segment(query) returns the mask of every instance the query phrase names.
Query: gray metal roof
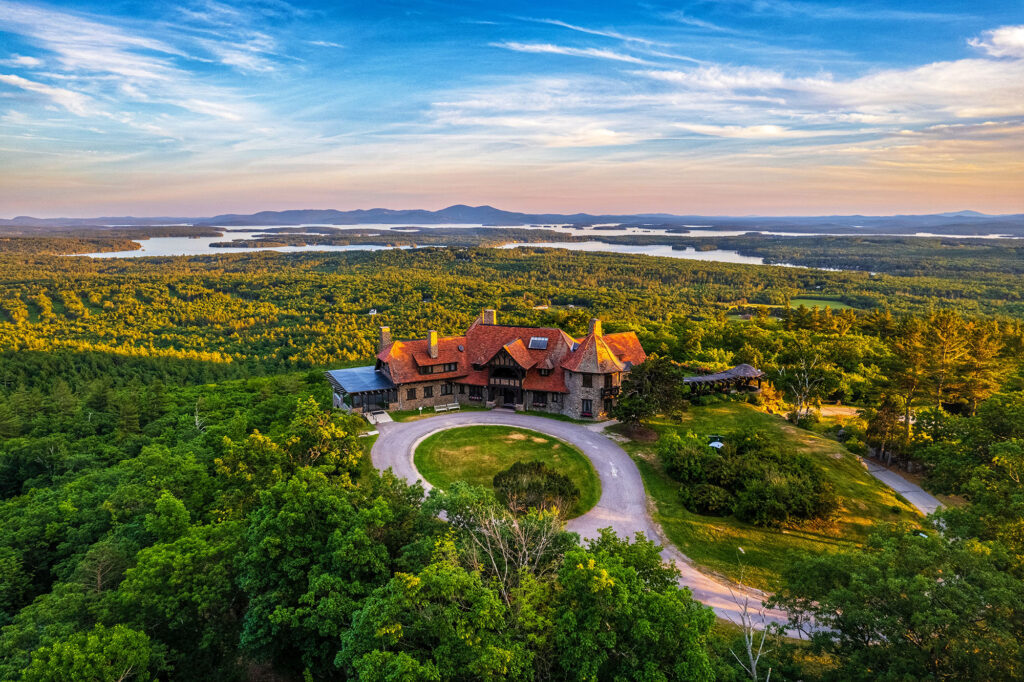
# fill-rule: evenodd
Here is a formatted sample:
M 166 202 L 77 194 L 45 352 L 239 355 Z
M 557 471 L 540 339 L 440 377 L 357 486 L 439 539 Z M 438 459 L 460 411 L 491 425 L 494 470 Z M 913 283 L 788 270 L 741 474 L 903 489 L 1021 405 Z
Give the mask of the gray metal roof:
M 334 388 L 344 393 L 352 394 L 393 389 L 396 385 L 382 372 L 377 372 L 374 366 L 359 367 L 326 371 L 325 375 Z
M 692 383 L 711 383 L 717 381 L 721 381 L 741 379 L 755 379 L 765 375 L 762 371 L 753 367 L 748 364 L 740 364 L 733 368 L 726 371 L 708 375 L 689 377 L 685 377 L 683 381 L 687 384 Z

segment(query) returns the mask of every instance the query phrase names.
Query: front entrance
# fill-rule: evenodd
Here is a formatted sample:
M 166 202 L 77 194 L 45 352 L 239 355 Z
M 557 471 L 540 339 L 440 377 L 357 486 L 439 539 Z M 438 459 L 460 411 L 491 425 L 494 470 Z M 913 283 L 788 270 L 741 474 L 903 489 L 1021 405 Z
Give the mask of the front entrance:
M 501 390 L 501 394 L 503 407 L 514 407 L 518 400 L 518 389 L 506 388 Z

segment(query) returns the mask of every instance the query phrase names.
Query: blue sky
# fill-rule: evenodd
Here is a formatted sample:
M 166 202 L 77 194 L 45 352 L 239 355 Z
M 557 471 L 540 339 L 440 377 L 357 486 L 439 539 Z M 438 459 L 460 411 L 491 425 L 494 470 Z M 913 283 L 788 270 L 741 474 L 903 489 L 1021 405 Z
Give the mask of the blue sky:
M 0 2 L 0 215 L 193 215 L 304 207 L 440 207 L 452 203 L 491 204 L 512 210 L 732 214 L 795 214 L 929 212 L 970 208 L 995 212 L 1024 212 L 1024 3 L 1008 2 L 812 2 L 808 0 L 731 0 L 671 3 L 299 2 Z

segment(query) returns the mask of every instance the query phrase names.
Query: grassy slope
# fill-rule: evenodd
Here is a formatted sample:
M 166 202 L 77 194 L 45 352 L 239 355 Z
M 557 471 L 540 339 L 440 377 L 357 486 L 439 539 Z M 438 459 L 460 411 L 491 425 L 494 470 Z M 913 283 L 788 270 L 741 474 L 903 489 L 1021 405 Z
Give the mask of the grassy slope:
M 834 310 L 855 309 L 854 307 L 840 301 L 833 299 L 803 298 L 793 298 L 790 302 L 791 307 L 796 308 L 802 305 L 808 308 L 816 307 L 821 308 L 830 308 Z
M 738 579 L 740 558 L 744 566 L 744 583 L 765 589 L 778 587 L 780 573 L 794 552 L 830 552 L 842 550 L 863 542 L 875 523 L 915 519 L 917 513 L 893 491 L 871 477 L 853 455 L 836 442 L 792 426 L 779 417 L 762 413 L 747 404 L 725 403 L 720 405 L 691 408 L 680 425 L 657 420 L 650 425 L 661 434 L 671 429 L 691 430 L 701 434 L 725 434 L 747 427 L 753 427 L 773 437 L 787 449 L 808 454 L 819 463 L 825 476 L 835 487 L 840 499 L 839 518 L 833 523 L 779 529 L 759 528 L 730 517 L 722 518 L 700 516 L 687 511 L 678 500 L 679 485 L 664 473 L 650 443 L 629 442 L 623 445 L 638 464 L 648 492 L 654 503 L 654 515 L 673 544 L 697 563 L 719 573 Z M 894 514 L 893 506 L 901 510 Z
M 450 429 L 434 434 L 422 442 L 415 452 L 414 462 L 421 475 L 433 485 L 443 488 L 457 481 L 464 481 L 491 489 L 494 475 L 518 461 L 540 460 L 571 479 L 581 492 L 580 500 L 571 516 L 578 516 L 593 507 L 600 497 L 600 482 L 591 463 L 578 449 L 553 437 L 527 430 L 494 425 L 484 425 Z

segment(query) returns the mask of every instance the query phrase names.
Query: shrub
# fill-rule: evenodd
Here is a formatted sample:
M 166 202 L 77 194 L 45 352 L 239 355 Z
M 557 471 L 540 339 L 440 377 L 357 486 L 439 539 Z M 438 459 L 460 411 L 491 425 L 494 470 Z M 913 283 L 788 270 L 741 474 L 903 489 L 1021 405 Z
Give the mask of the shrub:
M 555 511 L 562 515 L 572 509 L 578 501 L 581 495 L 580 491 L 567 476 L 557 472 L 540 461 L 515 462 L 511 467 L 496 474 L 493 479 L 493 485 L 497 498 L 508 506 L 513 513 L 520 514 L 531 508 Z
M 691 432 L 687 432 L 682 438 L 676 433 L 670 433 L 663 436 L 658 442 L 656 450 L 662 464 L 669 476 L 676 480 L 683 482 L 702 482 L 706 477 L 706 460 L 711 450 L 701 438 Z
M 859 439 L 855 437 L 851 437 L 846 440 L 845 445 L 849 451 L 855 454 L 863 456 L 867 455 L 867 445 Z
M 684 506 L 695 513 L 713 515 L 735 514 L 740 519 L 756 525 L 777 525 L 795 520 L 828 519 L 835 513 L 838 503 L 833 487 L 825 480 L 816 464 L 806 456 L 783 452 L 764 434 L 755 430 L 744 430 L 724 438 L 725 446 L 719 450 L 710 448 L 701 437 L 691 433 L 681 436 L 671 433 L 663 436 L 657 447 L 659 457 L 669 476 L 684 484 L 679 494 Z
M 702 483 L 690 488 L 685 486 L 680 489 L 680 496 L 683 503 L 689 510 L 699 514 L 714 516 L 726 516 L 731 513 L 734 500 L 734 495 L 724 488 L 712 484 Z

